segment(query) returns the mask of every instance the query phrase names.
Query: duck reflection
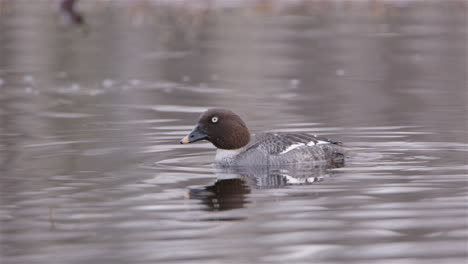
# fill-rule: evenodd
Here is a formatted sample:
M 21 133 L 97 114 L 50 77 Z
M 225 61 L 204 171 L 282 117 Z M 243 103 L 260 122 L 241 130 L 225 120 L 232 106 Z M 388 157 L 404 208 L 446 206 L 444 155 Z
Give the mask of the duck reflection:
M 250 188 L 244 180 L 240 178 L 233 178 L 229 179 L 223 179 L 217 180 L 214 184 L 200 187 L 194 187 L 189 189 L 188 194 L 189 199 L 196 199 L 201 200 L 203 204 L 207 206 L 209 210 L 228 210 L 240 208 L 243 208 L 247 201 L 246 194 L 251 193 Z
M 189 188 L 186 196 L 190 199 L 197 199 L 207 206 L 207 210 L 220 211 L 242 208 L 249 203 L 247 195 L 251 193 L 253 189 L 264 189 L 281 188 L 292 185 L 304 185 L 316 183 L 322 181 L 332 173 L 328 170 L 330 166 L 297 165 L 290 167 L 237 167 L 233 168 L 219 167 L 215 167 L 218 179 L 213 184 L 209 185 Z M 339 167 L 340 165 L 335 166 L 333 167 Z

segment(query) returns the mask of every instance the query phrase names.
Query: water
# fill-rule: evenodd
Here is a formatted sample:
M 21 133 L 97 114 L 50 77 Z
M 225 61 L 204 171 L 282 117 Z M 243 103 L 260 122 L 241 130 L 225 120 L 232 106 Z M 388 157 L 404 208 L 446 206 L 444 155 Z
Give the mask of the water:
M 80 1 L 79 7 L 88 27 L 87 35 L 80 30 L 81 25 L 61 24 L 53 1 L 0 1 L 0 65 L 1 263 L 356 263 L 389 264 L 464 263 L 468 260 L 467 155 L 467 3 L 462 1 L 419 2 L 415 1 L 310 2 L 302 4 L 258 2 L 254 4 L 219 3 L 214 7 L 155 4 L 150 1 Z M 237 172 L 217 170 L 211 166 L 215 149 L 208 143 L 179 145 L 177 141 L 191 130 L 199 114 L 208 107 L 228 107 L 243 117 L 252 131 L 287 131 L 315 133 L 344 142 L 350 153 L 345 167 L 328 170 L 320 168 Z

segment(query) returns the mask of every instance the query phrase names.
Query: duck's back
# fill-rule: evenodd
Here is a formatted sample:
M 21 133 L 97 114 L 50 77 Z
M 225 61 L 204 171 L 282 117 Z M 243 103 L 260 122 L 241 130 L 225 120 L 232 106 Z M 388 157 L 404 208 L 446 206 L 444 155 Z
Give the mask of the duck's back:
M 333 141 L 325 138 L 303 133 L 261 133 L 253 136 L 249 144 L 243 152 L 238 155 L 237 162 L 240 165 L 275 165 L 305 163 L 315 163 L 320 164 L 327 163 L 331 165 L 344 162 L 344 150 L 340 142 Z

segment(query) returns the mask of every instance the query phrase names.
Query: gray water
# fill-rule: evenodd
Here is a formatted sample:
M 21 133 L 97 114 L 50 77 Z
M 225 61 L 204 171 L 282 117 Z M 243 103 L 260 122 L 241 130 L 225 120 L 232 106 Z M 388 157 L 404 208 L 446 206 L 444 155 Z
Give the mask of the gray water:
M 299 3 L 257 1 L 243 4 L 227 1 L 209 7 L 207 2 L 191 2 L 190 6 L 147 1 L 80 1 L 79 6 L 88 28 L 86 33 L 81 25 L 64 24 L 53 1 L 0 1 L 0 117 L 1 263 L 204 263 L 324 263 L 389 264 L 464 263 L 468 260 L 467 63 L 467 1 L 318 1 Z M 216 150 L 208 143 L 179 145 L 177 141 L 191 130 L 201 112 L 210 107 L 229 108 L 241 115 L 252 131 L 281 131 L 314 133 L 344 142 L 349 152 L 346 165 L 341 168 L 323 170 L 319 168 L 236 173 L 216 170 L 211 165 Z

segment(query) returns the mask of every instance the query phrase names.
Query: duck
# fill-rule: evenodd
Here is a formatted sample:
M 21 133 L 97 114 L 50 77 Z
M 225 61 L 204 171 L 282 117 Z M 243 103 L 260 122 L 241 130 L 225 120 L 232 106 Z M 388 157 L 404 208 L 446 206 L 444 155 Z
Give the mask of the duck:
M 305 133 L 271 132 L 266 132 L 251 134 L 245 122 L 236 114 L 230 110 L 219 108 L 213 108 L 207 110 L 201 114 L 197 123 L 191 132 L 180 140 L 180 144 L 188 144 L 204 140 L 211 142 L 217 149 L 216 155 L 214 161 L 216 165 L 228 167 L 231 166 L 275 166 L 301 164 L 324 165 L 336 167 L 344 165 L 345 151 L 341 142 L 318 136 Z

